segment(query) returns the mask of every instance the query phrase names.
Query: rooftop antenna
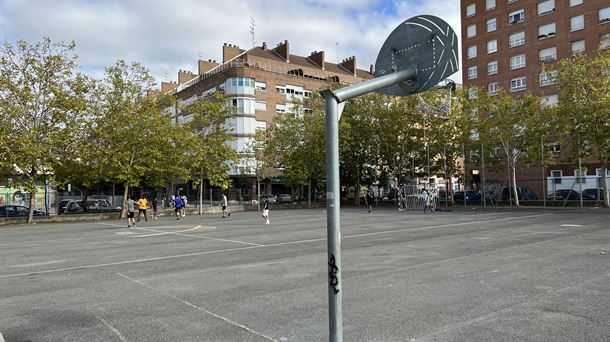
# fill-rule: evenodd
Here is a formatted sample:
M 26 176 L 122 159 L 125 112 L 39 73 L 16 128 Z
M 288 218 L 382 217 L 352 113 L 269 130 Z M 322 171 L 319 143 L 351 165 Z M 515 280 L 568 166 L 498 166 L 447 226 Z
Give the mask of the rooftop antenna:
M 249 26 L 250 32 L 250 36 L 251 34 L 253 49 L 256 45 L 255 36 L 255 20 L 253 17 L 249 17 L 250 19 L 250 28 Z
M 339 64 L 339 44 L 338 42 L 334 43 L 336 44 L 336 64 Z

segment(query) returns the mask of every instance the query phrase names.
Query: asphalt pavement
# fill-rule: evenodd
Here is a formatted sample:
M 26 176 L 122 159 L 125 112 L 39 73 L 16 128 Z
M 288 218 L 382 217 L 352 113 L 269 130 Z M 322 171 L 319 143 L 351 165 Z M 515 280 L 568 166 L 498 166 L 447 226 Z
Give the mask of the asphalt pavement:
M 40 224 L 0 228 L 0 332 L 6 341 L 284 341 L 328 341 L 328 288 L 326 254 L 326 215 L 323 209 L 277 210 L 271 209 L 271 225 L 266 225 L 258 212 L 236 212 L 224 219 L 217 215 L 190 215 L 180 220 L 170 217 L 138 223 L 137 229 L 128 229 L 125 221 L 116 220 L 61 224 Z M 431 214 L 380 209 L 368 215 L 365 208 L 345 208 L 341 211 L 343 327 L 344 341 L 610 341 L 610 211 L 604 209 L 568 210 L 515 209 L 459 210 Z

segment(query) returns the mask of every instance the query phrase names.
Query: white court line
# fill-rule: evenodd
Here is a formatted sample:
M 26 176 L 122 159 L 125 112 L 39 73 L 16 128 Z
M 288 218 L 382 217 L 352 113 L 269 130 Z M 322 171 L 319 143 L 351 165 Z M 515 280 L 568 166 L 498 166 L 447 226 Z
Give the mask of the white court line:
M 171 294 L 161 291 L 150 286 L 138 280 L 132 278 L 120 273 L 116 274 L 128 280 L 136 283 L 152 291 L 175 300 L 190 307 L 205 313 L 216 318 L 226 322 L 234 326 L 242 329 L 248 332 L 256 335 L 270 341 L 279 342 L 279 341 L 272 338 L 256 331 L 253 329 L 212 312 L 196 305 L 186 301 Z
M 66 260 L 54 260 L 50 261 L 43 262 L 24 264 L 12 265 L 9 267 L 31 267 L 48 265 L 53 264 L 66 262 Z
M 175 232 L 161 232 L 153 234 L 139 235 L 133 236 L 134 238 L 138 238 L 156 236 L 172 234 L 174 234 L 191 231 L 197 229 L 201 227 L 201 224 L 197 226 L 192 228 L 179 231 Z M 157 230 L 148 229 L 140 228 L 135 228 L 133 229 L 149 231 L 158 232 Z
M 0 275 L 0 279 L 32 275 L 37 274 L 43 274 L 60 272 L 81 269 L 88 269 L 130 264 L 174 259 L 188 257 L 228 252 L 237 251 L 267 247 L 271 247 L 322 241 L 326 241 L 328 237 L 320 238 L 285 242 L 263 245 L 249 246 L 218 250 L 203 252 L 191 253 L 152 258 L 131 260 L 109 263 L 89 265 L 39 271 L 5 275 Z M 456 223 L 452 224 L 400 229 L 395 230 L 371 233 L 356 234 L 342 237 L 343 239 L 348 238 L 361 237 L 375 235 L 389 234 L 399 232 L 430 229 L 471 224 L 478 223 L 485 223 L 542 216 L 555 215 L 552 213 L 547 214 L 533 215 L 483 221 L 473 221 Z
M 126 342 L 128 341 L 120 332 L 104 319 L 96 314 L 92 311 L 91 310 L 87 310 L 88 312 L 101 322 L 115 334 L 122 342 Z
M 560 226 L 565 227 L 580 227 L 583 225 L 577 224 L 563 224 Z
M 158 234 L 141 235 L 141 237 L 155 236 L 162 235 L 175 235 L 188 237 L 192 237 L 202 239 L 213 240 L 227 242 L 243 244 L 262 247 L 264 245 L 253 243 L 235 240 L 216 238 L 206 236 L 183 234 L 180 232 L 165 232 L 152 229 L 138 228 L 135 229 L 148 231 L 160 233 Z M 199 226 L 189 230 L 201 227 Z M 132 236 L 135 237 L 140 237 L 138 236 Z
M 97 222 L 97 224 L 110 226 L 119 227 L 125 227 L 124 225 L 114 224 L 107 223 L 103 223 Z

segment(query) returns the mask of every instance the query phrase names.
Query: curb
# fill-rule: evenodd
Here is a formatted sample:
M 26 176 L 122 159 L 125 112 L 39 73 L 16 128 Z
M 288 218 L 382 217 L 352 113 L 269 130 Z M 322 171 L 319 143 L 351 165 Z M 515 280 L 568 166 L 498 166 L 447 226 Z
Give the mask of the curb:
M 1 332 L 0 334 L 0 342 L 5 342 L 4 338 L 3 337 Z

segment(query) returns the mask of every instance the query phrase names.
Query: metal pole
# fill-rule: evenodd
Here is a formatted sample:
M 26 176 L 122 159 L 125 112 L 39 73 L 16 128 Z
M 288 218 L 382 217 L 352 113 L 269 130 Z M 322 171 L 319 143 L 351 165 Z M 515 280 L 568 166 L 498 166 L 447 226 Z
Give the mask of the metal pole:
M 481 137 L 481 155 L 482 161 L 481 180 L 482 186 L 481 186 L 483 201 L 483 205 L 485 209 L 486 207 L 486 201 L 485 182 L 485 160 L 484 156 L 485 156 L 483 141 Z
M 327 229 L 329 293 L 329 340 L 332 342 L 343 342 L 342 329 L 342 302 L 341 285 L 342 287 L 340 245 L 341 241 L 340 228 L 340 197 L 339 174 L 339 152 L 338 126 L 339 122 L 337 113 L 338 101 L 332 94 L 326 94 L 326 142 L 327 184 Z
M 545 182 L 546 184 L 545 176 L 544 157 L 544 141 L 542 136 L 541 138 L 541 161 L 542 181 L 542 189 L 543 203 L 543 207 L 546 208 L 546 201 Z
M 464 196 L 463 200 L 464 202 L 464 206 L 465 210 L 467 208 L 466 197 L 466 159 L 465 150 L 465 146 L 463 143 L 462 147 L 463 157 L 463 192 Z
M 582 173 L 581 158 L 579 157 L 578 161 L 579 165 L 578 176 L 580 199 L 580 208 L 582 211 L 583 207 L 582 188 Z
M 340 246 L 341 241 L 340 226 L 340 195 L 339 172 L 339 103 L 355 97 L 363 95 L 416 77 L 416 69 L 406 69 L 370 80 L 332 91 L 328 89 L 320 92 L 326 101 L 326 153 L 327 175 L 327 232 L 329 292 L 329 342 L 343 342 L 342 327 L 342 301 L 341 292 L 342 284 Z

